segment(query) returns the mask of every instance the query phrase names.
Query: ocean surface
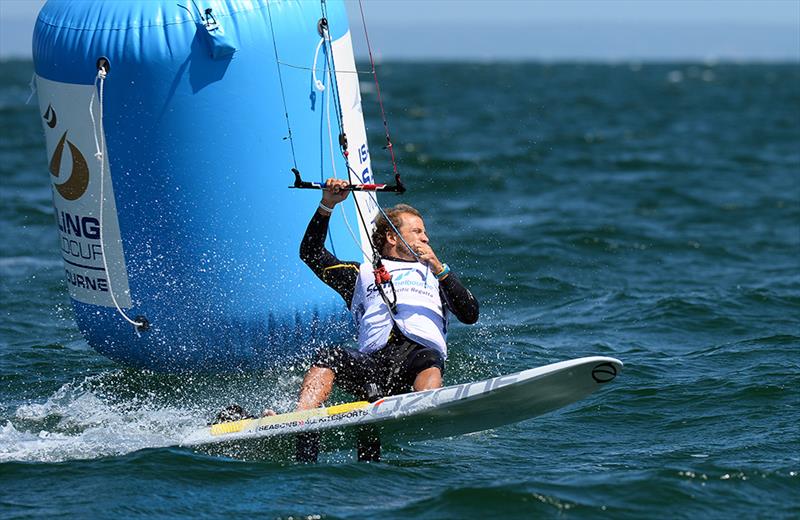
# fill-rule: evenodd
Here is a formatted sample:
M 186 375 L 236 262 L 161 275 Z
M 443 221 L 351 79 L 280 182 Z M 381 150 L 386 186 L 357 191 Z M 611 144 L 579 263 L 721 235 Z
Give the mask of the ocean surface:
M 435 248 L 482 301 L 482 318 L 476 327 L 452 327 L 447 382 L 464 382 L 582 356 L 608 354 L 626 363 L 621 376 L 584 401 L 533 420 L 467 436 L 403 446 L 385 446 L 383 463 L 357 464 L 351 451 L 331 454 L 315 465 L 215 457 L 174 445 L 231 401 L 255 410 L 267 405 L 291 406 L 305 366 L 294 366 L 270 372 L 179 376 L 129 370 L 96 354 L 83 340 L 73 321 L 58 248 L 40 114 L 35 103 L 25 105 L 33 65 L 26 62 L 0 63 L 0 518 L 73 517 L 171 518 L 255 514 L 272 519 L 403 518 L 426 519 L 495 518 L 800 518 L 800 67 L 796 64 L 494 64 L 384 63 L 379 68 L 383 96 L 408 193 L 402 199 L 423 211 Z M 389 171 L 375 93 L 367 76 L 362 78 L 363 102 L 377 171 Z

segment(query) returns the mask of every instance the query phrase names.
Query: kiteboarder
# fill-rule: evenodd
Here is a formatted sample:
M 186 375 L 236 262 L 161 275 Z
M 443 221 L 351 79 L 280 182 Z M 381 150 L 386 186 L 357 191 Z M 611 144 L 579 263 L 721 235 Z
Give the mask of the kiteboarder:
M 347 198 L 349 182 L 342 180 L 328 179 L 319 205 L 311 219 L 300 246 L 300 257 L 322 281 L 339 293 L 353 314 L 358 330 L 358 350 L 338 346 L 322 349 L 314 358 L 301 386 L 297 410 L 317 408 L 325 402 L 335 384 L 361 399 L 372 400 L 388 395 L 441 387 L 447 353 L 446 339 L 449 312 L 466 325 L 478 321 L 479 303 L 447 264 L 441 262 L 431 247 L 423 219 L 419 212 L 409 205 L 401 204 L 382 212 L 378 217 L 371 239 L 374 250 L 381 253 L 371 262 L 342 261 L 324 247 L 329 221 L 335 206 Z M 316 440 L 313 436 L 298 444 L 298 459 L 316 460 Z

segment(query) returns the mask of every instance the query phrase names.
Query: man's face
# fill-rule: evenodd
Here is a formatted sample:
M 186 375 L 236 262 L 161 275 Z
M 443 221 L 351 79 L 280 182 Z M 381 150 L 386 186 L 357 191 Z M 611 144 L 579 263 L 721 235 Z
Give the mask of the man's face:
M 429 241 L 426 231 L 423 219 L 415 215 L 408 213 L 402 213 L 400 216 L 401 224 L 398 229 L 403 239 L 414 251 L 418 253 L 418 247 L 422 244 L 428 245 Z M 402 242 L 398 240 L 397 248 L 399 253 L 411 256 L 406 247 Z

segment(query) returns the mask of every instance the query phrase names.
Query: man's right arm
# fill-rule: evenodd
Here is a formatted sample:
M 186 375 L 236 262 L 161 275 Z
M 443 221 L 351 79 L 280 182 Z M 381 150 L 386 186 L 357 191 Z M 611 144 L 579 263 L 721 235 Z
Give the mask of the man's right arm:
M 355 286 L 359 271 L 359 264 L 355 262 L 342 262 L 324 247 L 330 219 L 330 215 L 321 210 L 317 210 L 310 221 L 300 246 L 300 258 L 322 281 L 335 290 L 342 296 L 349 308 L 351 303 Z

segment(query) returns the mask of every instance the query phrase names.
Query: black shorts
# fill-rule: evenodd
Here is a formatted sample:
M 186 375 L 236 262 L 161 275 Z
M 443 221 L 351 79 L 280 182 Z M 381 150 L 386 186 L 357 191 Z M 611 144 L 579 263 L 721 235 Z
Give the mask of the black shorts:
M 385 347 L 375 352 L 367 353 L 341 347 L 335 347 L 324 349 L 317 354 L 312 362 L 313 366 L 331 369 L 335 375 L 335 384 L 360 399 L 369 399 L 381 396 L 394 395 L 412 391 L 414 380 L 421 371 L 437 366 L 444 375 L 444 360 L 442 354 L 436 350 L 411 341 L 401 335 L 393 333 Z M 370 388 L 370 384 L 377 386 L 377 396 L 375 387 Z

